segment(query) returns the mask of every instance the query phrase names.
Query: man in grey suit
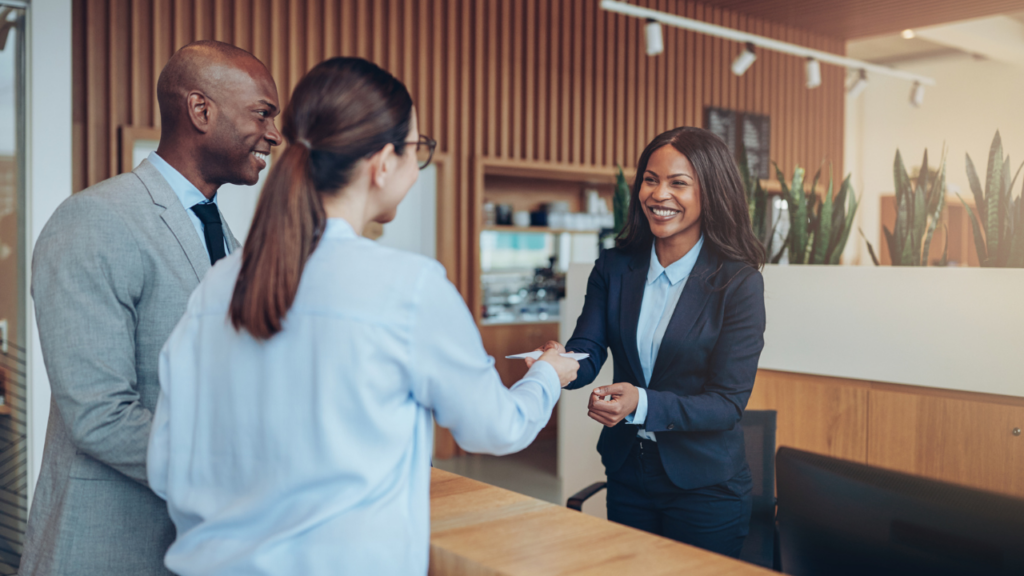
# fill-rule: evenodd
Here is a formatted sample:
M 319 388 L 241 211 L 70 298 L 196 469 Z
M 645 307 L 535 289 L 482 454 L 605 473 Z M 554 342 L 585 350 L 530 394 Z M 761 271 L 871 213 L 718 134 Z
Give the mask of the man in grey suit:
M 271 149 L 283 139 L 273 123 L 279 107 L 276 86 L 265 66 L 249 53 L 226 44 L 208 41 L 190 44 L 173 55 L 160 75 L 157 88 L 162 125 L 160 148 L 131 173 L 119 175 L 72 196 L 59 207 L 42 232 L 33 259 L 32 293 L 52 398 L 41 472 L 32 504 L 20 572 L 23 576 L 62 575 L 144 576 L 169 574 L 162 559 L 176 535 L 164 502 L 147 488 L 146 454 L 152 416 L 159 392 L 157 367 L 159 351 L 184 312 L 188 298 L 213 262 L 239 247 L 215 205 L 216 191 L 222 183 L 255 184 Z

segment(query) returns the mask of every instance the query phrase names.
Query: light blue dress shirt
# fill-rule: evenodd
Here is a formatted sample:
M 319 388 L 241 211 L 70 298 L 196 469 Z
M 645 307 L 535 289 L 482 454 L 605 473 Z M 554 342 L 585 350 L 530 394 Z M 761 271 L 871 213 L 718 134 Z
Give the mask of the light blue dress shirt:
M 687 280 L 695 265 L 703 244 L 703 235 L 688 253 L 667 267 L 662 267 L 652 243 L 650 264 L 639 316 L 637 332 L 637 343 L 644 379 L 644 387 L 649 386 L 653 370 L 663 338 Z M 656 442 L 655 434 L 643 429 L 648 407 L 646 388 L 639 388 L 639 400 L 636 411 L 625 419 L 628 423 L 640 426 L 638 436 Z
M 332 219 L 304 269 L 297 295 L 278 335 L 262 342 L 234 329 L 227 315 L 243 251 L 218 261 L 193 293 L 184 316 L 161 351 L 159 367 L 161 394 L 155 411 L 147 461 L 150 489 L 166 500 L 178 536 L 165 557 L 166 566 L 177 575 L 426 575 L 429 555 L 429 493 L 434 421 L 450 430 L 461 447 L 473 453 L 507 454 L 526 448 L 547 422 L 561 389 L 553 366 L 540 360 L 509 390 L 502 384 L 467 306 L 437 261 L 385 247 L 357 235 L 345 220 Z
M 191 207 L 197 204 L 217 204 L 216 193 L 212 200 L 207 198 L 185 177 L 155 152 L 151 152 L 148 157 L 149 162 L 156 168 L 168 183 L 181 202 L 194 226 L 203 245 L 206 246 L 203 224 Z M 224 238 L 225 254 L 231 254 L 231 248 L 225 233 Z

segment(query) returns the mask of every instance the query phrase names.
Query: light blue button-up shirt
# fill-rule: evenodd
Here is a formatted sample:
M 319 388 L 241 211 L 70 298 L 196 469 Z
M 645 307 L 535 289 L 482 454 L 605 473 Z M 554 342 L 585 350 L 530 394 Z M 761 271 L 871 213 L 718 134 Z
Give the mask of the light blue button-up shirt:
M 181 202 L 194 226 L 203 245 L 206 246 L 204 231 L 204 225 L 191 208 L 197 204 L 217 203 L 216 193 L 212 199 L 208 199 L 185 177 L 155 152 L 151 152 L 148 157 L 149 162 L 156 168 L 168 183 Z M 224 236 L 225 254 L 231 254 L 230 244 L 226 232 Z
M 510 390 L 504 386 L 482 344 L 473 316 L 437 261 L 385 247 L 357 235 L 345 220 L 332 219 L 304 269 L 297 294 L 280 333 L 263 343 L 233 328 L 227 314 L 240 266 L 242 250 L 213 267 L 190 298 L 186 313 L 161 352 L 159 368 L 161 391 L 155 412 L 147 460 L 150 488 L 166 501 L 178 535 L 164 558 L 168 569 L 181 576 L 217 574 L 332 576 L 342 574 L 407 576 L 427 573 L 429 550 L 429 493 L 434 421 L 451 431 L 461 447 L 475 453 L 507 454 L 526 447 L 548 421 L 561 389 L 553 366 L 540 360 Z
M 662 267 L 652 243 L 650 264 L 639 317 L 637 332 L 637 343 L 644 379 L 644 387 L 649 386 L 652 374 L 660 347 L 669 323 L 691 272 L 695 265 L 703 244 L 703 235 L 687 254 L 667 267 Z M 656 441 L 655 434 L 643 429 L 648 407 L 646 388 L 639 388 L 639 402 L 634 414 L 626 417 L 626 422 L 640 426 L 637 435 L 643 438 Z

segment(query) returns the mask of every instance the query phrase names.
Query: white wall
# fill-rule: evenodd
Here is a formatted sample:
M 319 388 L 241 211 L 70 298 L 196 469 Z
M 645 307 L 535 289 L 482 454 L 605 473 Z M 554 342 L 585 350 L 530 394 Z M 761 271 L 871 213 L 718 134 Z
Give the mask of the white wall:
M 965 153 L 970 153 L 983 181 L 990 143 L 996 130 L 1000 131 L 1005 153 L 1010 155 L 1016 169 L 1024 157 L 1024 68 L 989 60 L 976 60 L 965 55 L 947 58 L 909 62 L 898 67 L 934 78 L 938 85 L 926 89 L 923 105 L 918 109 L 910 105 L 909 98 L 912 85 L 906 81 L 880 75 L 869 75 L 869 87 L 855 100 L 847 99 L 845 141 L 845 167 L 853 175 L 852 182 L 862 201 L 857 223 L 878 251 L 880 233 L 879 196 L 893 193 L 893 161 L 898 147 L 909 172 L 920 165 L 925 147 L 929 152 L 929 165 L 937 166 L 944 143 L 947 148 L 947 180 L 950 192 L 947 202 L 959 202 L 951 192 L 959 190 L 966 200 L 970 195 L 965 169 Z M 872 264 L 863 240 L 855 228 L 851 234 L 845 255 L 847 263 Z M 1020 180 L 1014 192 L 1020 194 Z
M 432 164 L 420 172 L 416 182 L 398 207 L 396 218 L 383 226 L 383 233 L 378 240 L 380 244 L 394 248 L 418 253 L 430 258 L 436 258 L 437 219 L 436 215 L 437 201 L 437 166 Z
M 70 196 L 72 188 L 72 129 L 71 0 L 33 0 L 30 5 L 27 22 L 28 58 L 28 169 L 27 180 L 29 236 L 29 253 L 27 262 L 31 262 L 31 251 L 43 227 L 61 201 Z M 40 469 L 50 400 L 50 389 L 40 349 L 33 309 L 29 303 L 27 317 L 28 325 L 32 327 L 32 339 L 29 343 L 29 355 L 27 400 L 28 404 L 29 498 L 30 503 Z

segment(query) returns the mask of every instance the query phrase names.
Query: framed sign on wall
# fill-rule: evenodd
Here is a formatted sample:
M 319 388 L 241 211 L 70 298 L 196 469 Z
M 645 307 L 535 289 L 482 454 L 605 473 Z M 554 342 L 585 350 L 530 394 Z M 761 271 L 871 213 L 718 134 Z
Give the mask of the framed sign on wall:
M 739 163 L 741 154 L 745 151 L 750 172 L 761 179 L 768 179 L 770 175 L 770 120 L 769 116 L 711 107 L 704 107 L 704 128 L 716 134 L 724 140 L 737 163 Z

